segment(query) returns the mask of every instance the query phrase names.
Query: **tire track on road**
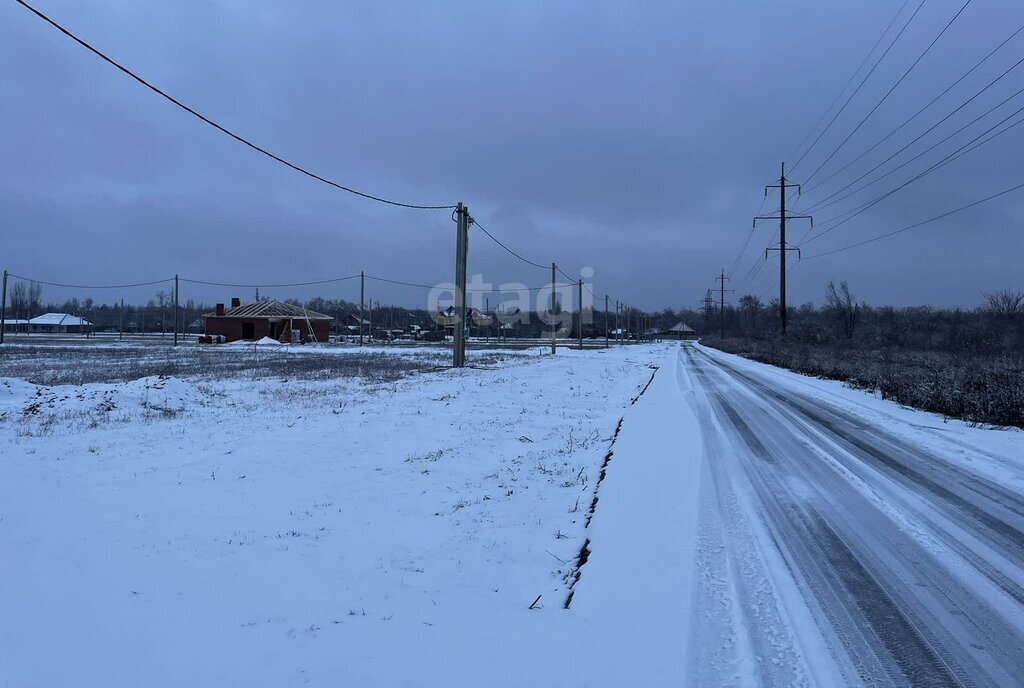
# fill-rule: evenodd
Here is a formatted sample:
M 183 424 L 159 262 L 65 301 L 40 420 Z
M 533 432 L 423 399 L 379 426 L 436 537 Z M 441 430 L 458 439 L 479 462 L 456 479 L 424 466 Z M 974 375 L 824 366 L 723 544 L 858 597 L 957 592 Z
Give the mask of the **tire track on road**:
M 687 347 L 686 355 L 721 426 L 742 442 L 732 464 L 746 475 L 775 541 L 798 583 L 810 592 L 823 621 L 829 623 L 863 681 L 890 684 L 967 686 L 984 679 L 986 685 L 1014 685 L 1023 671 L 1019 637 L 999 613 L 958 582 L 943 564 L 855 490 L 841 505 L 834 494 L 850 487 L 848 480 L 818 454 L 846 453 L 845 462 L 860 460 L 878 467 L 878 447 L 866 456 L 861 441 L 850 443 L 850 432 L 831 423 L 818 423 L 807 402 L 783 399 L 780 393 L 734 372 L 713 358 Z M 949 502 L 964 498 L 929 479 L 916 481 L 895 470 L 902 482 L 923 490 L 948 513 L 951 509 L 976 526 L 990 530 L 991 521 Z M 731 395 L 738 403 L 727 398 L 737 384 L 745 385 L 753 397 Z M 793 492 L 795 483 L 810 485 L 808 494 Z M 764 425 L 784 421 L 766 434 Z

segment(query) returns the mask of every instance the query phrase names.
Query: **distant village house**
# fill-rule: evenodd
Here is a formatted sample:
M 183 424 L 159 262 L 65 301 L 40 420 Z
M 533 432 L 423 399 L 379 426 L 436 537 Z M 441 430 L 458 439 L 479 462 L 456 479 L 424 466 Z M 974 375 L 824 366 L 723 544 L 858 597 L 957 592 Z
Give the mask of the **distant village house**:
M 669 339 L 692 340 L 697 339 L 697 332 L 682 321 L 672 327 L 661 332 L 660 335 L 663 339 Z
M 93 324 L 81 317 L 63 313 L 47 313 L 28 320 L 29 333 L 47 333 L 51 334 L 62 333 L 90 333 L 93 329 Z
M 458 317 L 457 312 L 454 306 L 451 306 L 435 314 L 434 318 L 437 325 L 445 332 L 446 336 L 454 336 L 455 327 L 458 321 Z M 473 328 L 489 328 L 492 323 L 492 317 L 477 309 L 473 308 L 466 308 L 467 329 L 471 332 Z
M 329 342 L 329 329 L 333 317 L 292 304 L 270 299 L 242 305 L 239 298 L 232 298 L 230 309 L 225 310 L 224 304 L 217 304 L 214 312 L 204 315 L 206 336 L 221 337 L 224 341 L 257 340 L 267 337 L 284 342 L 293 341 L 295 331 L 300 342 Z

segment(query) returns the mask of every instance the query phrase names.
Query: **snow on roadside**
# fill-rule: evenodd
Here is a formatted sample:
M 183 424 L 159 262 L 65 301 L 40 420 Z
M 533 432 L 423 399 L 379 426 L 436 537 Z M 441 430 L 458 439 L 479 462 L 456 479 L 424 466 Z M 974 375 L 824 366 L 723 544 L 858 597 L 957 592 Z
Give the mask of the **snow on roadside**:
M 594 646 L 578 619 L 562 611 L 568 573 L 584 537 L 583 520 L 610 437 L 621 414 L 649 378 L 653 350 L 631 347 L 606 351 L 560 351 L 557 357 L 514 356 L 487 369 L 450 370 L 412 376 L 396 382 L 231 380 L 202 383 L 148 377 L 128 384 L 40 388 L 13 380 L 0 382 L 0 399 L 9 412 L 1 423 L 0 560 L 13 563 L 0 578 L 0 685 L 293 685 L 416 685 L 465 680 L 497 685 L 576 685 L 589 670 L 582 650 Z M 45 433 L 24 433 L 24 409 L 40 397 L 52 419 Z M 116 417 L 93 412 L 108 399 L 139 413 Z M 89 424 L 64 413 L 91 408 Z M 539 594 L 538 609 L 526 609 Z
M 690 609 L 702 457 L 701 429 L 687 399 L 694 392 L 679 371 L 678 345 L 666 347 L 656 363 L 660 366 L 645 393 L 624 414 L 622 431 L 613 446 L 606 479 L 601 485 L 596 513 L 588 531 L 590 555 L 573 593 L 572 611 L 592 627 L 629 629 L 630 637 L 594 658 L 596 675 L 607 685 L 673 685 L 685 676 L 687 636 L 686 611 Z
M 1014 484 L 1019 492 L 1024 489 L 1019 480 L 1020 471 L 1024 466 L 1024 453 L 1019 450 L 1024 443 L 1024 431 L 1014 428 L 995 428 L 975 427 L 963 421 L 946 418 L 938 414 L 902 406 L 894 401 L 882 399 L 879 394 L 851 387 L 843 382 L 811 377 L 697 344 L 708 356 L 725 362 L 737 369 L 750 371 L 768 379 L 781 390 L 793 389 L 854 414 L 869 424 L 884 428 L 898 427 L 903 438 L 917 446 L 927 448 L 982 474 L 997 482 Z M 977 461 L 971 457 L 979 451 L 986 452 L 985 460 Z

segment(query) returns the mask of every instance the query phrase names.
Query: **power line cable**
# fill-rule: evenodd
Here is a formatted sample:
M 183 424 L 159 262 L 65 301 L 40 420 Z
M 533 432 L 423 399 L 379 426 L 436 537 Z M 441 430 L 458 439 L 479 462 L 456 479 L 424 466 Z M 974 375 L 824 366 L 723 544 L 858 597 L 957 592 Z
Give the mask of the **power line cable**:
M 366 273 L 365 277 L 372 280 L 396 285 L 427 289 L 434 289 L 440 286 L 440 283 L 434 285 L 415 283 L 379 277 L 367 274 Z M 486 289 L 479 289 L 467 288 L 466 292 L 472 292 L 487 293 L 509 291 L 521 291 L 517 289 L 503 289 L 496 287 Z M 526 291 L 534 291 L 551 288 L 549 284 L 539 287 L 526 287 Z M 560 288 L 576 286 L 575 284 L 556 284 L 555 287 Z
M 551 265 L 543 265 L 530 260 L 513 250 L 499 240 L 478 222 L 474 217 L 471 222 L 478 227 L 488 237 L 504 250 L 526 264 L 545 270 L 549 269 Z M 574 280 L 574 278 L 556 265 L 556 271 L 567 279 Z M 594 294 L 587 285 L 583 286 L 594 296 Z M 573 284 L 568 285 L 556 285 L 557 287 L 568 286 L 576 286 Z
M 738 253 L 732 262 L 728 271 L 731 275 L 743 256 L 753 236 L 753 229 L 752 229 L 747 235 Z M 761 212 L 767 201 L 767 192 L 762 198 L 758 208 L 754 215 L 756 216 L 761 215 Z M 771 213 L 773 215 L 779 211 L 777 210 Z
M 1024 118 L 1006 127 L 1000 131 L 978 143 L 974 143 L 1011 118 L 1024 111 L 1024 105 L 999 122 L 919 174 L 893 189 L 865 204 L 845 213 L 840 214 L 826 221 L 826 224 L 840 218 L 844 215 L 849 215 L 836 224 L 819 232 L 805 241 L 807 233 L 796 243 L 809 243 L 832 231 L 883 200 L 934 171 L 956 160 L 1006 132 L 1024 122 Z M 921 156 L 919 155 L 891 171 L 890 173 Z
M 967 0 L 956 13 L 901 76 L 843 140 L 804 181 L 808 184 L 817 174 L 841 149 L 886 100 L 912 71 L 944 34 L 973 0 Z
M 565 272 L 559 267 L 558 268 L 556 264 L 556 268 L 559 273 L 567 279 L 574 280 L 574 278 Z M 583 288 L 589 292 L 592 297 L 597 298 L 593 291 L 589 287 L 586 282 L 583 282 Z M 578 286 L 578 282 L 572 282 L 567 285 L 559 285 L 562 286 Z
M 211 286 L 215 286 L 241 288 L 280 288 L 318 285 L 345 281 L 360 278 L 359 274 L 351 276 L 312 281 L 276 284 L 243 284 L 227 283 L 207 281 L 184 278 L 180 278 L 181 282 Z
M 753 261 L 748 267 L 745 273 L 740 277 L 736 287 L 738 289 L 747 285 L 763 267 L 763 263 L 766 259 L 764 256 L 764 250 L 762 253 L 756 254 Z M 776 233 L 776 240 L 774 240 L 765 247 L 765 252 L 777 239 L 778 233 Z
M 911 122 L 923 113 L 975 71 L 1011 40 L 1024 30 L 1023 24 L 955 81 L 885 136 L 859 155 L 825 178 L 810 186 L 804 191 L 809 194 L 815 189 L 826 183 L 872 152 Z
M 748 275 L 756 268 L 758 268 L 758 262 L 761 254 L 758 254 L 753 261 L 755 261 L 748 269 L 744 276 L 739 279 L 745 284 Z M 798 186 L 792 190 L 787 190 L 786 203 L 792 207 L 793 195 L 797 193 Z M 778 242 L 779 234 L 778 229 L 775 233 L 774 238 L 766 245 L 762 254 Z M 769 214 L 774 215 L 781 211 L 781 205 Z M 753 228 L 748 238 L 749 239 L 753 234 Z M 760 208 L 764 208 L 764 202 L 762 202 Z M 760 209 L 757 214 L 755 215 L 760 215 Z M 764 198 L 767 199 L 767 193 Z M 730 272 L 732 272 L 732 268 L 730 268 Z
M 767 258 L 763 258 L 755 264 L 755 268 L 749 278 L 743 284 L 744 287 L 754 284 L 765 266 L 766 266 L 768 262 Z
M 1017 121 L 985 139 L 975 144 L 979 140 L 1017 114 L 1024 111 L 1024 106 L 1004 118 L 921 173 L 895 188 L 868 202 L 834 216 L 819 224 L 817 230 L 848 215 L 843 221 L 813 237 L 809 241 L 835 228 L 896 192 L 936 170 L 960 158 L 1021 124 L 1023 120 Z M 1017 96 L 1024 92 L 1023 88 L 1016 92 L 949 135 L 911 158 L 855 190 L 821 207 L 825 207 L 849 198 L 921 157 L 961 132 Z M 812 230 L 808 229 L 797 243 L 802 243 Z
M 850 76 L 846 83 L 812 127 L 803 138 L 791 155 L 790 160 L 797 155 L 807 141 L 814 133 L 846 91 L 867 63 L 871 56 L 879 46 L 909 2 L 909 0 L 904 0 L 896 14 L 892 17 L 885 29 L 865 56 L 857 68 Z M 756 214 L 760 214 L 760 210 Z M 803 156 L 799 159 L 802 160 Z
M 330 180 L 291 162 L 235 133 L 175 98 L 111 58 L 23 0 L 15 1 L 77 43 L 136 81 L 173 104 L 235 140 L 264 155 L 304 175 L 348 193 L 385 204 L 399 207 L 430 210 L 455 208 L 455 205 L 423 205 L 400 202 L 366 193 Z
M 532 266 L 543 269 L 548 269 L 551 265 L 543 265 L 529 260 L 524 257 L 510 248 L 505 244 L 499 240 L 485 228 L 473 217 L 472 223 L 478 227 L 488 237 L 496 244 L 509 253 L 523 262 Z
M 1024 57 L 1017 62 L 956 108 L 915 138 L 887 158 L 841 188 L 806 209 L 806 213 L 827 206 L 847 198 L 850 194 L 831 202 L 828 202 L 838 195 L 892 160 L 942 124 L 981 95 L 987 90 L 1024 62 Z M 1021 93 L 1024 89 L 1016 91 L 1013 95 L 986 111 L 976 118 L 956 131 L 953 135 L 962 131 Z M 951 137 L 947 137 L 926 150 L 922 154 L 933 149 Z M 856 193 L 866 187 L 862 187 L 853 193 Z M 921 154 L 912 159 L 917 159 Z
M 36 283 L 43 285 L 65 288 L 80 289 L 122 289 L 157 285 L 175 281 L 174 277 L 158 280 L 130 284 L 110 285 L 80 285 L 51 282 L 8 273 L 8 277 Z
M 871 76 L 903 34 L 907 28 L 921 10 L 927 0 L 921 0 L 912 14 L 876 61 L 868 72 L 849 96 L 838 111 L 833 115 L 829 122 L 791 168 L 791 175 L 831 127 L 839 116 L 846 108 Z
M 740 259 L 744 254 L 750 243 L 754 234 L 754 229 L 750 229 L 747 234 L 746 238 L 742 245 L 740 250 L 732 262 L 727 272 L 731 275 Z M 759 210 L 757 214 L 761 214 Z
M 764 250 L 756 256 L 754 262 L 740 279 L 735 288 L 739 290 L 751 284 L 758 276 L 768 261 L 766 256 L 767 250 L 775 245 L 778 241 L 780 233 L 777 229 L 774 234 L 774 238 L 766 245 Z
M 830 255 L 875 242 L 916 228 L 963 211 L 1020 189 L 1024 187 L 1024 182 L 979 200 L 902 228 L 836 249 L 803 258 L 803 260 L 809 260 Z
M 365 274 L 366 279 L 403 286 L 415 287 L 419 288 L 432 289 L 438 285 L 430 285 L 414 283 L 403 281 L 395 280 L 373 276 L 374 275 Z
M 775 287 L 770 281 L 765 287 L 758 292 L 757 297 L 759 300 L 763 300 Z M 787 271 L 787 275 L 790 273 Z

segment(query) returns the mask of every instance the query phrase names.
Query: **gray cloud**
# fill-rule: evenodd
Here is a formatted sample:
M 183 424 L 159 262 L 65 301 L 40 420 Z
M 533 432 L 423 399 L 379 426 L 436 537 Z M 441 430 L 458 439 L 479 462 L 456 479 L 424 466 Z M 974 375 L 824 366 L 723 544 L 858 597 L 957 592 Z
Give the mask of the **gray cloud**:
M 374 193 L 425 203 L 465 201 L 488 229 L 533 261 L 557 260 L 572 274 L 585 264 L 596 269 L 595 289 L 647 308 L 692 306 L 740 250 L 767 183 L 844 83 L 900 3 L 876 0 L 860 3 L 558 3 L 248 3 L 81 3 L 40 0 L 40 9 L 212 118 L 326 176 Z M 229 140 L 132 82 L 10 1 L 0 6 L 0 69 L 10 97 L 0 115 L 0 208 L 6 232 L 0 267 L 64 283 L 127 282 L 177 273 L 218 281 L 304 281 L 360 271 L 426 284 L 451 279 L 454 229 L 447 214 L 384 208 L 317 184 Z M 801 264 L 792 274 L 791 301 L 820 300 L 827 279 L 848 279 L 858 295 L 874 302 L 974 305 L 982 293 L 1018 280 L 1024 195 L 1015 195 L 879 243 Z M 1020 182 L 1018 156 L 1024 133 L 1015 131 L 887 200 L 806 248 L 807 255 L 831 249 L 929 217 Z M 848 161 L 930 99 L 1024 21 L 1017 2 L 975 3 L 834 161 Z M 792 177 L 800 182 L 871 107 L 955 11 L 959 3 L 929 3 L 846 112 Z M 544 283 L 546 272 L 522 264 L 474 232 L 470 268 L 494 282 Z M 894 140 L 901 145 L 1019 58 L 1023 35 Z M 771 225 L 761 225 L 733 274 L 738 291 L 771 295 L 778 268 L 767 264 L 751 284 L 741 279 L 774 235 Z M 1024 76 L 1015 73 L 934 134 L 932 141 L 1024 85 Z M 815 213 L 819 222 L 907 178 L 898 173 L 859 197 Z M 416 290 L 376 286 L 375 297 L 420 306 Z M 849 180 L 882 158 L 873 156 L 835 180 Z M 951 150 L 950 145 L 906 169 L 914 173 Z M 224 299 L 223 290 L 194 288 L 196 298 Z M 312 289 L 282 295 L 312 296 Z

